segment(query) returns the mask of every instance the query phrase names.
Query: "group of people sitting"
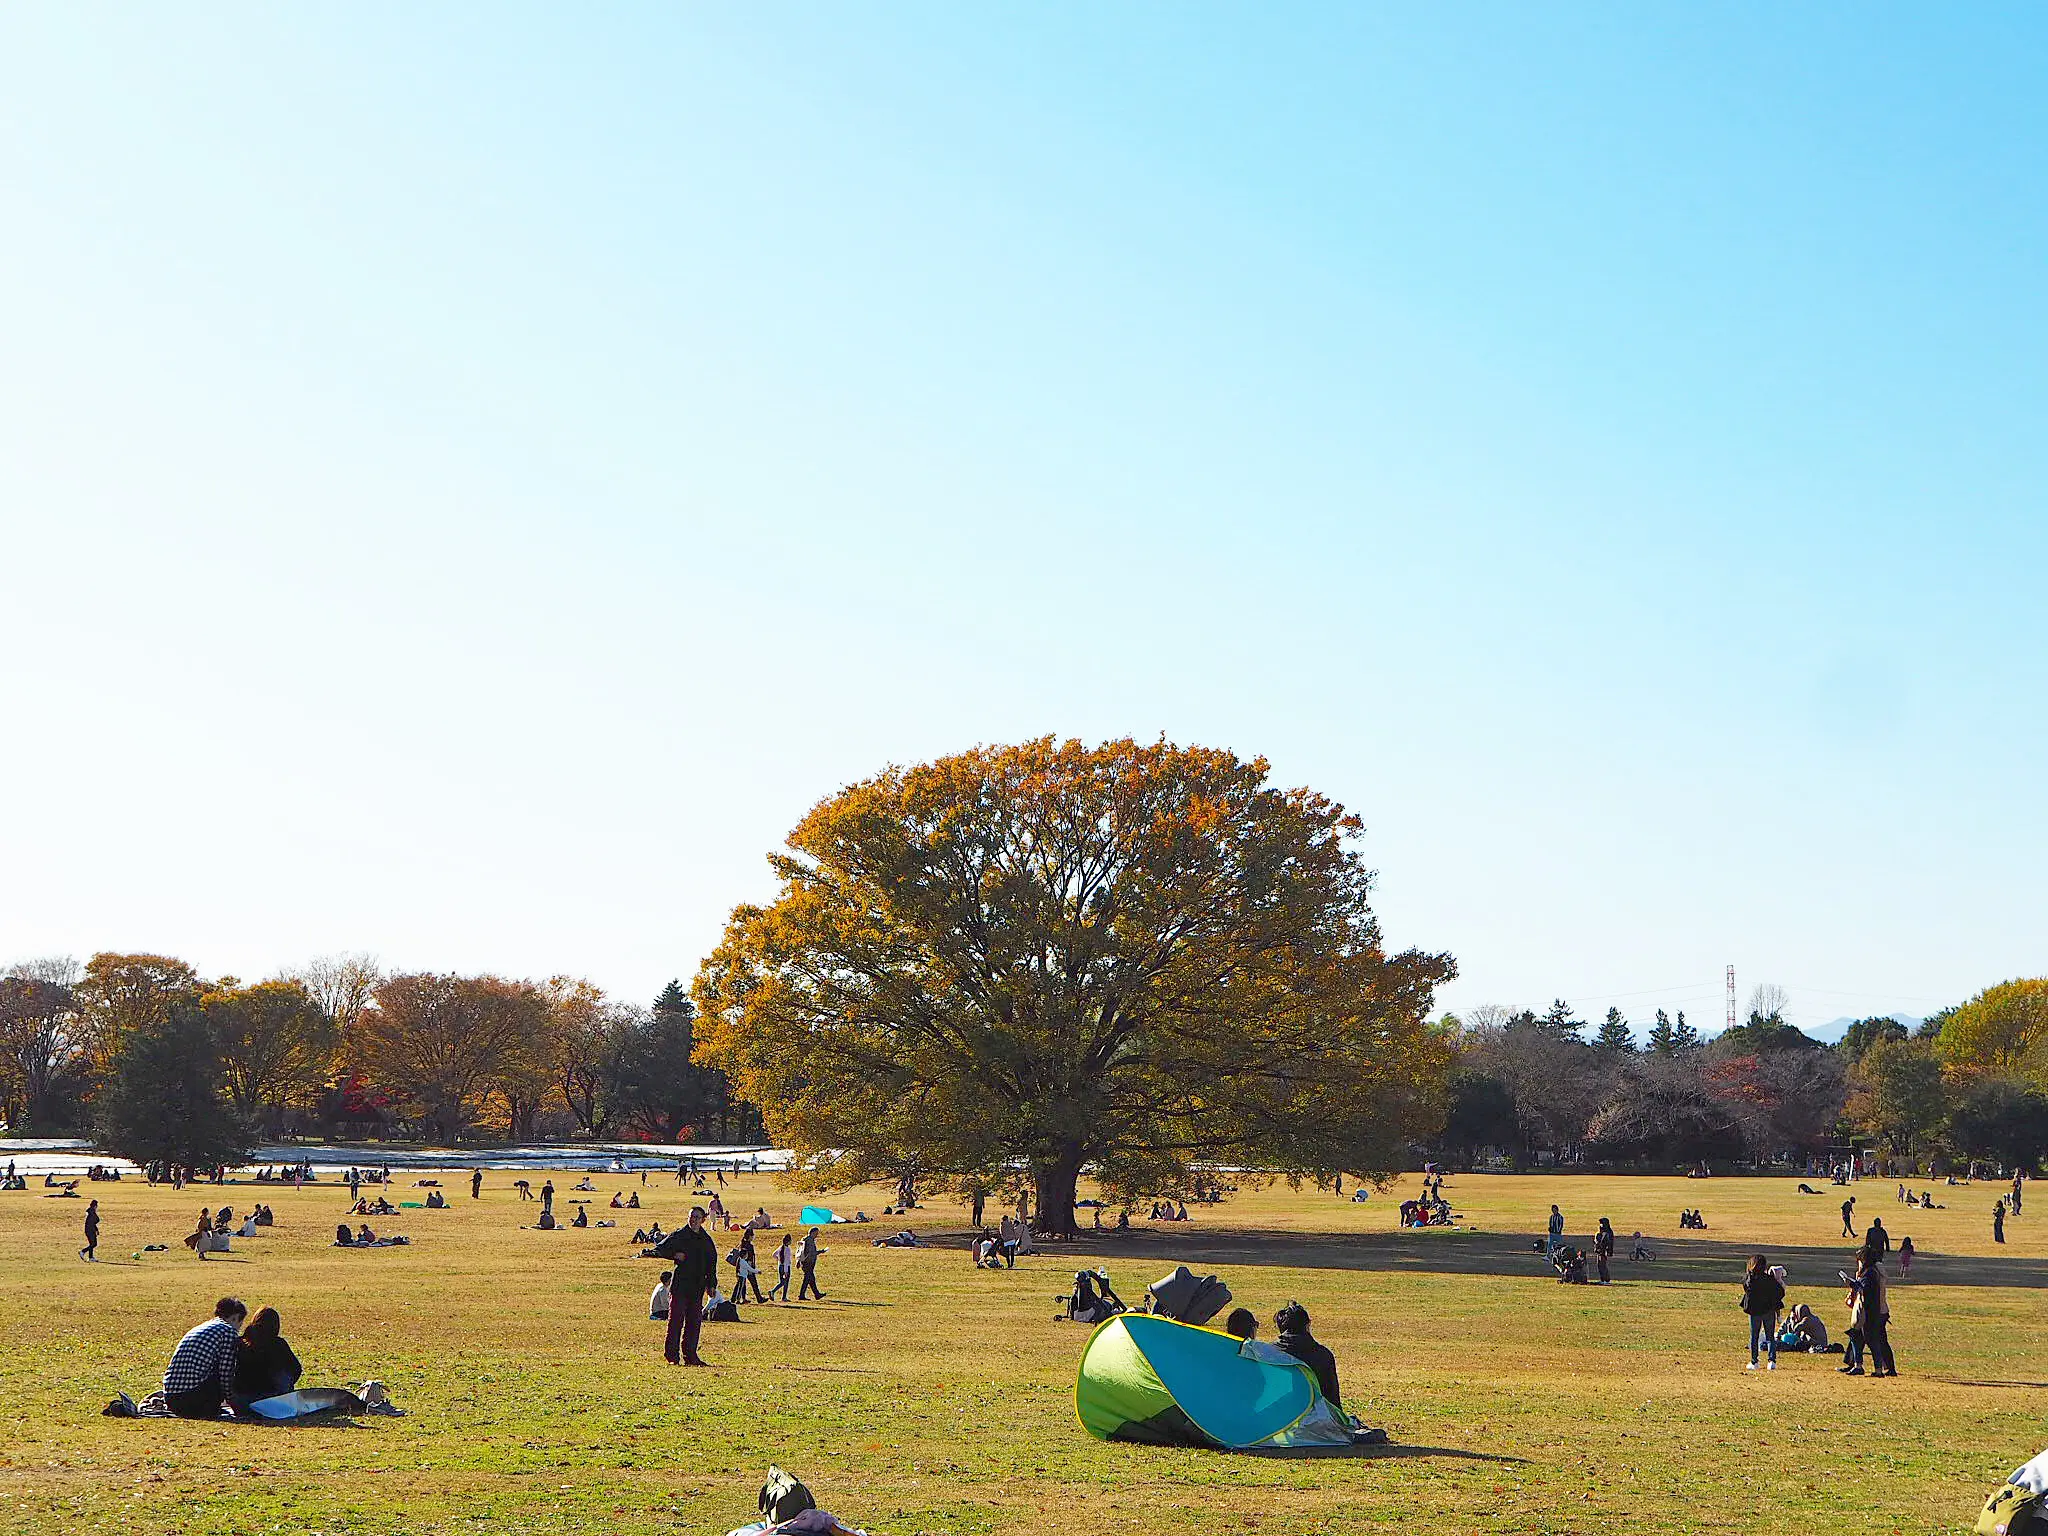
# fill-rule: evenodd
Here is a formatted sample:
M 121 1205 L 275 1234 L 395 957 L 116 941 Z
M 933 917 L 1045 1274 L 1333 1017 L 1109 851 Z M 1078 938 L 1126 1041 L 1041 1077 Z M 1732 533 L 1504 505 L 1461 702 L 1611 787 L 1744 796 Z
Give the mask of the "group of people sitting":
M 337 1224 L 336 1236 L 333 1246 L 348 1248 L 377 1248 L 409 1245 L 409 1239 L 402 1235 L 379 1236 L 365 1221 L 353 1233 L 347 1223 Z
M 216 1213 L 202 1206 L 194 1231 L 182 1241 L 204 1260 L 208 1253 L 231 1251 L 230 1239 L 234 1237 L 249 1238 L 255 1237 L 260 1229 L 274 1224 L 274 1214 L 266 1204 L 259 1203 L 236 1225 L 232 1208 L 223 1205 Z
M 1415 1198 L 1402 1201 L 1398 1209 L 1399 1226 L 1404 1227 L 1450 1226 L 1453 1222 L 1455 1214 L 1447 1201 L 1438 1195 L 1433 1197 Z
M 1158 1222 L 1184 1222 L 1190 1220 L 1185 1202 L 1177 1203 L 1171 1200 L 1154 1202 L 1150 1210 L 1148 1219 Z
M 630 1198 L 622 1200 L 619 1193 L 615 1191 L 612 1196 L 610 1203 L 610 1209 L 638 1209 L 642 1207 L 636 1190 L 631 1193 Z
M 1909 1206 L 1924 1209 L 1945 1209 L 1945 1206 L 1936 1203 L 1930 1191 L 1924 1190 L 1916 1193 L 1900 1183 L 1898 1187 L 1898 1199 Z
M 180 1418 L 211 1419 L 248 1413 L 250 1404 L 293 1391 L 302 1375 L 302 1365 L 281 1333 L 281 1319 L 275 1308 L 263 1307 L 250 1319 L 242 1301 L 225 1296 L 217 1302 L 213 1318 L 186 1333 L 176 1347 L 161 1384 L 164 1410 Z
M 1259 1322 L 1249 1309 L 1240 1307 L 1232 1311 L 1225 1321 L 1225 1332 L 1243 1341 L 1243 1350 L 1276 1362 L 1297 1361 L 1310 1369 L 1328 1406 L 1352 1425 L 1354 1442 L 1362 1444 L 1384 1444 L 1389 1438 L 1384 1430 L 1366 1428 L 1344 1412 L 1337 1366 L 1333 1352 L 1312 1335 L 1310 1314 L 1298 1301 L 1290 1301 L 1275 1312 L 1273 1322 L 1277 1334 L 1271 1346 L 1258 1340 Z
M 373 1215 L 397 1215 L 397 1207 L 381 1195 L 372 1200 L 367 1197 L 358 1197 L 349 1214 L 360 1216 Z
M 1682 1210 L 1679 1220 L 1680 1229 L 1693 1230 L 1705 1230 L 1707 1225 L 1701 1212 L 1696 1209 Z

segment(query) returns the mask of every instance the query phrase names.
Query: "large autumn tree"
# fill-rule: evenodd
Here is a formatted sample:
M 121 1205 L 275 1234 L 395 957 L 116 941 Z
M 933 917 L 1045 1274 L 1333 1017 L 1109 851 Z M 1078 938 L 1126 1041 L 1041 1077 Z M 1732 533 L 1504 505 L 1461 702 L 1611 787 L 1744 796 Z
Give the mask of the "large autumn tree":
M 1385 952 L 1358 849 L 1360 821 L 1318 793 L 1270 785 L 1267 764 L 1221 751 L 1119 741 L 1096 747 L 1046 738 L 1012 747 L 981 748 L 858 783 L 812 809 L 771 862 L 783 885 L 772 905 L 739 907 L 696 981 L 698 1058 L 726 1071 L 819 1188 L 914 1171 L 959 1181 L 1027 1172 L 1042 1225 L 1071 1230 L 1077 1177 L 1086 1167 L 1123 1192 L 1187 1189 L 1209 1164 L 1245 1165 L 1316 1177 L 1392 1169 L 1407 1138 L 1440 1125 L 1449 1045 L 1424 1024 L 1435 987 L 1455 973 L 1448 955 Z

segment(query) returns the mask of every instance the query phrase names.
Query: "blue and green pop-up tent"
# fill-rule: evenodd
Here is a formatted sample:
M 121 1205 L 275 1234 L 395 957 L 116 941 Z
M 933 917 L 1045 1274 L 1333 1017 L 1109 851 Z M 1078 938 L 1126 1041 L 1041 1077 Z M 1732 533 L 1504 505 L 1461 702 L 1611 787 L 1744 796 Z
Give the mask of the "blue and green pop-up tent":
M 1351 1444 L 1351 1426 L 1324 1400 L 1311 1369 L 1269 1347 L 1246 1346 L 1229 1334 L 1148 1314 L 1121 1314 L 1101 1324 L 1082 1354 L 1076 1388 L 1077 1413 L 1088 1433 L 1105 1440 L 1232 1450 Z

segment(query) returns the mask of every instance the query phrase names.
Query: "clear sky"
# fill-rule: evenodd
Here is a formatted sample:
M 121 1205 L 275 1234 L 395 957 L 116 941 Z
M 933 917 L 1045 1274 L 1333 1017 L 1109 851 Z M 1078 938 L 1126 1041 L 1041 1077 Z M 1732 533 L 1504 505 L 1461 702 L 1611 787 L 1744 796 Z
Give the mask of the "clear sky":
M 1716 1024 L 1723 966 L 1791 989 L 1794 1022 L 1937 1005 L 2048 964 L 2048 604 L 2048 12 L 2037 6 L 1151 6 L 29 6 L 0 9 L 0 954 L 156 949 L 246 977 L 342 948 L 407 966 L 582 974 L 632 996 L 693 971 L 733 903 L 771 890 L 763 857 L 814 800 L 884 764 L 1038 734 L 1166 736 L 1258 754 L 1362 814 L 1389 939 L 1454 951 L 1464 972 L 1444 1002 L 1677 1004 Z

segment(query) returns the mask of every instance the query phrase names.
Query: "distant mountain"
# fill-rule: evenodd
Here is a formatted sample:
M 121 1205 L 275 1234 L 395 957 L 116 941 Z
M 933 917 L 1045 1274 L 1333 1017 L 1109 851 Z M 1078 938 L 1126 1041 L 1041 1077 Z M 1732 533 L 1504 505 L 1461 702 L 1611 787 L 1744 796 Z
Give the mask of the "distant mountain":
M 1869 1017 L 1869 1015 L 1839 1017 L 1825 1024 L 1807 1028 L 1803 1031 L 1813 1038 L 1829 1043 L 1838 1043 L 1859 1017 Z M 1924 1021 L 1920 1018 L 1899 1012 L 1888 1015 L 1907 1029 L 1910 1034 Z

